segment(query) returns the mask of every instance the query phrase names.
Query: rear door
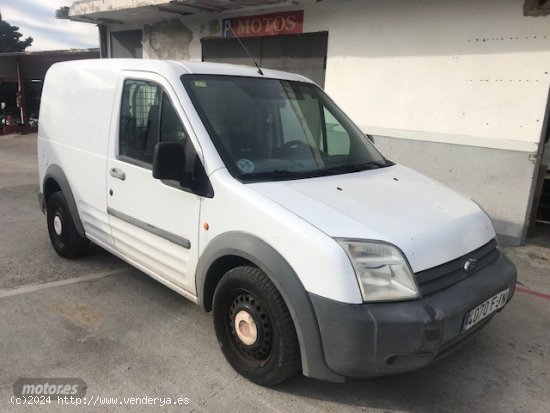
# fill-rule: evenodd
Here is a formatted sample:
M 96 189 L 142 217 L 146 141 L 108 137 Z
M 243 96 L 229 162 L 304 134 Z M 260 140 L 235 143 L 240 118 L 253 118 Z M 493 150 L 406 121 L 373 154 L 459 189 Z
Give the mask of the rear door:
M 154 148 L 159 141 L 174 140 L 183 142 L 190 157 L 195 156 L 194 147 L 189 137 L 189 124 L 173 90 L 167 81 L 159 75 L 139 72 L 133 73 L 122 73 L 118 86 L 119 113 L 113 116 L 114 127 L 109 149 L 107 168 L 108 213 L 116 250 L 143 270 L 166 284 L 192 296 L 196 295 L 194 272 L 198 257 L 198 229 L 201 197 L 180 187 L 176 183 L 165 182 L 152 178 L 152 168 Z

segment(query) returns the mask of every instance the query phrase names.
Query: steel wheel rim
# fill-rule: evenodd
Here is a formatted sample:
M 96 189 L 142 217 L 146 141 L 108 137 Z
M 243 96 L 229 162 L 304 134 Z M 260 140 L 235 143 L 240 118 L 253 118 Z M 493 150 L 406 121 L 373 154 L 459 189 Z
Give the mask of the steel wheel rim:
M 273 353 L 273 328 L 268 314 L 265 308 L 262 304 L 251 292 L 239 289 L 234 291 L 230 295 L 226 301 L 226 313 L 228 320 L 226 325 L 228 334 L 233 348 L 240 358 L 247 363 L 255 367 L 262 367 L 268 363 Z M 246 327 L 240 321 L 244 321 L 250 329 L 256 331 L 249 331 L 246 335 Z M 244 332 L 239 329 L 243 327 Z M 246 340 L 241 340 L 242 336 Z
M 53 223 L 53 227 L 55 232 L 57 236 L 61 236 L 63 230 L 63 226 L 61 218 L 58 213 L 54 216 Z

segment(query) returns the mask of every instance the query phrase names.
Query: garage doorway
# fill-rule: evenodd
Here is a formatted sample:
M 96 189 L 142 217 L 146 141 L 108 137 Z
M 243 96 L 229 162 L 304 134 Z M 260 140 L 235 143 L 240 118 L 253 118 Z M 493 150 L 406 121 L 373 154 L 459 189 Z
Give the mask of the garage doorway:
M 317 83 L 320 87 L 324 87 L 328 44 L 328 32 L 318 32 L 305 34 L 241 38 L 242 42 L 259 65 L 263 68 L 279 70 L 295 73 L 305 76 Z M 227 63 L 252 66 L 255 65 L 236 38 L 205 38 L 201 39 L 202 47 L 202 61 L 209 62 Z
M 545 120 L 541 137 L 541 160 L 539 170 L 535 172 L 535 184 L 532 208 L 530 219 L 530 227 L 528 233 L 528 242 L 540 245 L 550 248 L 550 91 L 549 98 L 547 103 Z

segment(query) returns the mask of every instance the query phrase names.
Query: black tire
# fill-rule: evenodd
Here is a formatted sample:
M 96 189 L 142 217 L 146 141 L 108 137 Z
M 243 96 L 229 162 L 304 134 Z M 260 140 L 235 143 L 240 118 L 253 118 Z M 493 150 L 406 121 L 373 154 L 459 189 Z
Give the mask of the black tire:
M 292 319 L 282 297 L 265 273 L 256 267 L 242 266 L 228 271 L 220 281 L 216 289 L 213 302 L 214 326 L 219 344 L 227 360 L 238 373 L 255 383 L 264 386 L 273 386 L 282 382 L 297 374 L 301 367 L 299 344 Z M 236 330 L 235 319 L 244 310 L 255 321 L 256 341 L 248 345 L 241 341 Z
M 50 240 L 53 247 L 57 254 L 65 258 L 72 258 L 83 254 L 87 249 L 89 244 L 88 240 L 80 235 L 77 231 L 67 203 L 63 193 L 59 191 L 52 194 L 47 201 L 46 209 L 47 223 Z M 55 225 L 56 220 L 58 228 L 56 233 Z

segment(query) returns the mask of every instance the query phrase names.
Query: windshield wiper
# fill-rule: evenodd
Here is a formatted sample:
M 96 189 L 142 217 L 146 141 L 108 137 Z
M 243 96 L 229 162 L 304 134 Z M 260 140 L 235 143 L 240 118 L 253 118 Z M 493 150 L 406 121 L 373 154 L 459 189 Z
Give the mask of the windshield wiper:
M 392 162 L 384 160 L 382 161 L 371 161 L 359 164 L 351 165 L 343 165 L 321 169 L 301 171 L 294 171 L 283 169 L 282 170 L 278 169 L 272 171 L 256 172 L 244 174 L 239 177 L 242 179 L 247 181 L 251 181 L 276 180 L 274 181 L 308 178 L 324 176 L 336 174 L 358 172 L 366 170 L 376 169 L 394 165 Z
M 343 165 L 327 168 L 326 171 L 335 172 L 360 172 L 360 171 L 376 169 L 386 167 L 392 165 L 385 161 L 380 162 L 378 161 L 371 161 L 367 162 L 358 164 L 347 165 Z
M 252 180 L 261 180 L 268 179 L 277 180 L 296 179 L 308 176 L 307 172 L 300 171 L 280 170 L 272 170 L 274 171 L 257 172 L 249 173 L 241 175 L 241 179 Z

